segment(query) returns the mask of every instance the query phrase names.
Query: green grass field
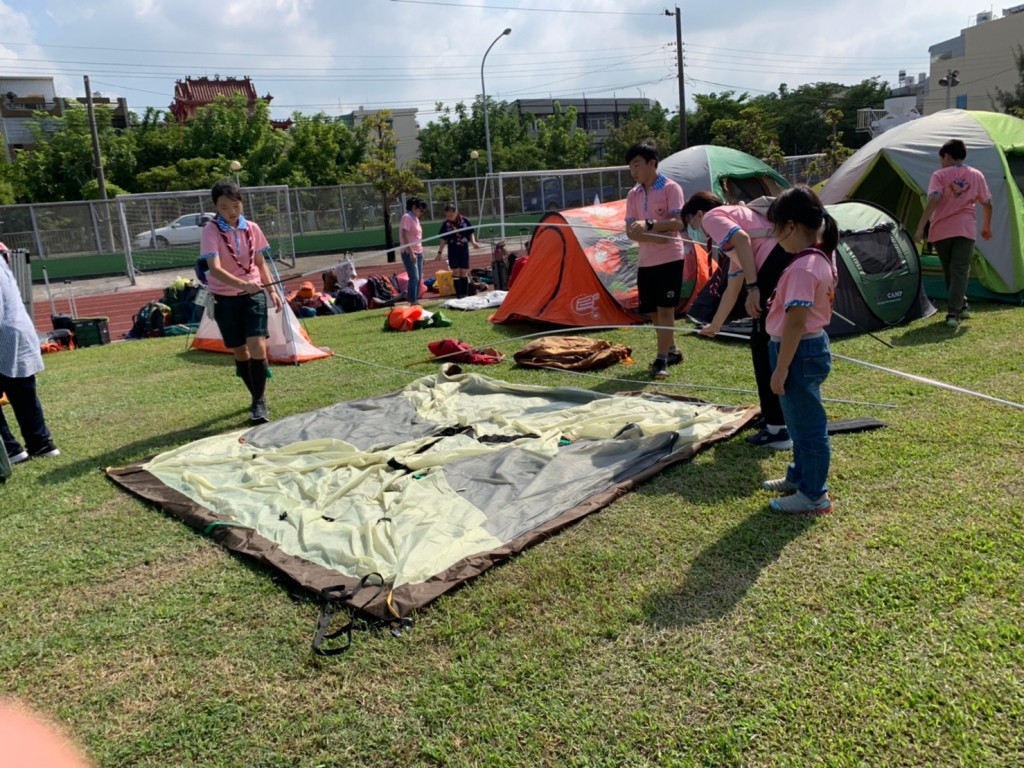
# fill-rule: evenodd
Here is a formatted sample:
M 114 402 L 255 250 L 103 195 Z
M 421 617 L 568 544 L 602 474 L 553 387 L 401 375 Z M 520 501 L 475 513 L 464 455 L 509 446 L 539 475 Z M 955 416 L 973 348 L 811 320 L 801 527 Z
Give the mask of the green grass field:
M 419 612 L 414 630 L 398 639 L 383 631 L 361 630 L 348 654 L 327 660 L 309 653 L 317 606 L 291 595 L 272 575 L 120 490 L 99 471 L 245 425 L 247 402 L 227 356 L 187 352 L 178 337 L 123 343 L 48 356 L 39 391 L 62 456 L 23 463 L 0 489 L 0 689 L 55 717 L 101 766 L 1006 766 L 1024 764 L 1024 478 L 1024 412 L 838 361 L 824 389 L 827 397 L 893 406 L 829 404 L 830 417 L 880 417 L 888 429 L 834 438 L 831 485 L 837 505 L 829 518 L 782 519 L 769 513 L 758 481 L 782 473 L 789 455 L 749 447 L 740 435 L 657 477 L 627 497 Z M 312 338 L 343 356 L 295 367 L 276 367 L 268 392 L 272 414 L 282 416 L 389 391 L 435 370 L 425 344 L 446 336 L 500 348 L 511 357 L 535 326 L 492 327 L 483 313 L 454 313 L 453 328 L 385 335 L 380 310 L 309 321 Z M 835 352 L 1015 401 L 1022 401 L 1024 312 L 1005 305 L 982 305 L 958 333 L 934 318 L 880 334 L 895 350 L 865 336 L 833 342 Z M 679 335 L 686 359 L 663 388 L 717 402 L 753 403 L 753 382 L 745 345 Z M 636 366 L 617 366 L 592 377 L 518 369 L 509 362 L 478 371 L 512 381 L 615 391 L 645 386 L 656 342 L 648 328 L 598 334 L 633 346 Z

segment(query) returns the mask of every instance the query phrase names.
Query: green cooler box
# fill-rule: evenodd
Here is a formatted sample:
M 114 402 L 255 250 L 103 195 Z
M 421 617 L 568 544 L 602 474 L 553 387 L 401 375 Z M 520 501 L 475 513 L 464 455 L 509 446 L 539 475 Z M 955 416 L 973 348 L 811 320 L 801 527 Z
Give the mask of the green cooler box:
M 108 318 L 104 317 L 96 318 L 72 318 L 72 323 L 76 347 L 84 347 L 108 344 L 110 343 L 108 323 Z

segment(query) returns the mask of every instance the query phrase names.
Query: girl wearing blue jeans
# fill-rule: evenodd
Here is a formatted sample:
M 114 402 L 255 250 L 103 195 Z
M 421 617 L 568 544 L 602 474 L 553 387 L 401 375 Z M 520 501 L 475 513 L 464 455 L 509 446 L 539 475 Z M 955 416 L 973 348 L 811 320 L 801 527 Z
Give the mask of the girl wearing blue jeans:
M 407 212 L 403 215 L 399 228 L 399 236 L 402 258 L 408 278 L 407 297 L 409 304 L 417 304 L 419 296 L 419 290 L 423 276 L 423 265 L 424 261 L 422 240 L 423 236 L 422 227 L 420 220 L 427 207 L 425 202 L 415 197 L 410 197 L 407 202 Z
M 832 368 L 829 340 L 825 330 L 831 319 L 837 275 L 834 253 L 839 241 L 838 223 L 827 212 L 817 195 L 807 186 L 801 185 L 784 191 L 774 202 L 766 213 L 778 242 L 793 258 L 783 273 L 769 304 L 766 326 L 769 337 L 769 360 L 772 367 L 771 390 L 778 395 L 793 445 L 793 459 L 784 478 L 763 482 L 764 489 L 790 494 L 770 501 L 772 511 L 789 514 L 825 514 L 832 510 L 832 502 L 826 484 L 830 463 L 830 444 L 827 429 L 827 418 L 819 389 Z

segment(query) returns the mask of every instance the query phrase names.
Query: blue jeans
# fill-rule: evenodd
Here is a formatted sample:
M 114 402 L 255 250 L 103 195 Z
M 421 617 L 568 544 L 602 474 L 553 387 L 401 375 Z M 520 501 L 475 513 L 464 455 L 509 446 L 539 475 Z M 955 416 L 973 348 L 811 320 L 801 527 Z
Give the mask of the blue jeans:
M 409 280 L 407 290 L 407 299 L 410 304 L 417 304 L 419 296 L 419 289 L 423 273 L 423 263 L 424 259 L 422 251 L 414 255 L 410 255 L 407 250 L 402 250 L 402 260 Z
M 829 340 L 825 333 L 820 336 L 801 340 L 791 363 L 785 385 L 785 394 L 780 397 L 780 402 L 790 436 L 793 442 L 793 462 L 787 470 L 787 479 L 809 498 L 817 499 L 827 492 L 827 480 L 830 464 L 830 444 L 827 428 L 827 416 L 821 399 L 820 388 L 831 370 L 831 356 Z M 777 367 L 780 343 L 774 340 L 769 342 L 769 357 L 772 371 Z
M 51 437 L 45 421 L 42 407 L 36 393 L 36 381 L 35 376 L 12 378 L 0 375 L 0 390 L 6 393 L 27 449 L 30 453 L 40 450 L 49 444 Z M 0 408 L 0 438 L 8 455 L 13 455 L 21 452 L 23 448 L 11 432 L 3 413 L 3 408 Z

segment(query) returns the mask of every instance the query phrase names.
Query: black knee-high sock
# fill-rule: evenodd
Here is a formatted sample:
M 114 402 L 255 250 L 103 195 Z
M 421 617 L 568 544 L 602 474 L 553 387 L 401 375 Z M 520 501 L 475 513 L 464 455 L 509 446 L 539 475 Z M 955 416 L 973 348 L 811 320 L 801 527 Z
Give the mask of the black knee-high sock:
M 249 364 L 249 372 L 251 383 L 251 392 L 254 403 L 264 397 L 268 375 L 268 361 L 265 359 L 250 359 Z
M 464 277 L 455 277 L 453 280 L 457 298 L 467 297 L 468 293 L 468 278 Z
M 235 360 L 236 370 L 236 374 L 243 382 L 252 395 L 252 380 L 250 376 L 250 361 L 248 360 L 241 361 Z

